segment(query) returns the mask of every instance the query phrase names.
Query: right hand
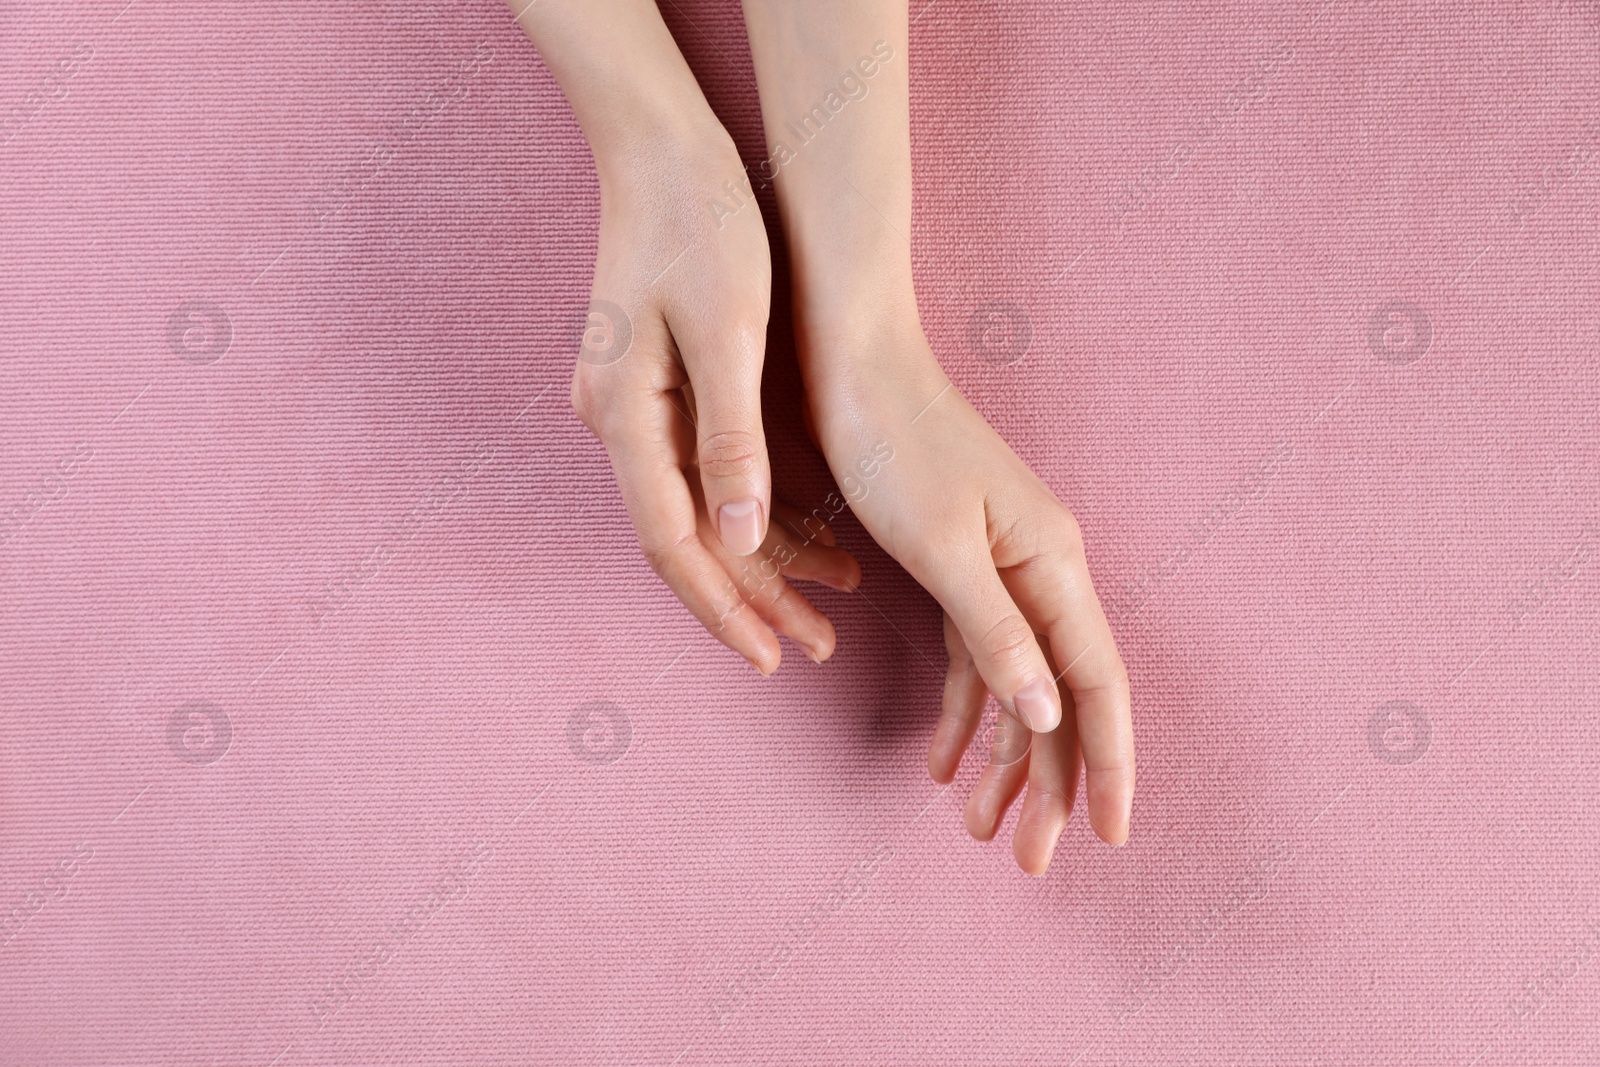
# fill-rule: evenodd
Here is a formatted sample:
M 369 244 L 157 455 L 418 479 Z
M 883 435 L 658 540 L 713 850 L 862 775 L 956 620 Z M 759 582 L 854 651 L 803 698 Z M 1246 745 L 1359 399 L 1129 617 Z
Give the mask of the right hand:
M 766 675 L 776 670 L 782 657 L 774 630 L 798 642 L 818 663 L 832 653 L 836 636 L 830 622 L 784 579 L 801 578 L 851 590 L 861 582 L 857 561 L 781 502 L 776 517 L 762 424 L 760 388 L 770 296 L 770 258 L 764 223 L 735 147 L 719 124 L 662 138 L 632 154 L 626 166 L 601 171 L 602 201 L 598 256 L 587 326 L 572 385 L 572 403 L 582 422 L 604 442 L 644 555 L 661 578 L 711 633 Z
M 1118 846 L 1128 837 L 1135 774 L 1129 676 L 1093 586 L 1078 524 L 1059 499 L 952 385 L 934 357 L 917 318 L 913 293 L 875 297 L 864 282 L 853 301 L 874 311 L 865 330 L 852 331 L 849 307 L 831 308 L 802 289 L 798 305 L 808 397 L 822 448 L 862 525 L 942 606 L 949 664 L 940 719 L 928 757 L 933 779 L 949 784 L 976 732 L 991 693 L 1001 709 L 990 759 L 966 807 L 967 829 L 977 839 L 990 840 L 1026 784 L 1027 793 L 1012 841 L 1019 867 L 1035 875 L 1045 872 L 1072 810 L 1081 770 L 1085 772 L 1089 824 L 1102 840 Z

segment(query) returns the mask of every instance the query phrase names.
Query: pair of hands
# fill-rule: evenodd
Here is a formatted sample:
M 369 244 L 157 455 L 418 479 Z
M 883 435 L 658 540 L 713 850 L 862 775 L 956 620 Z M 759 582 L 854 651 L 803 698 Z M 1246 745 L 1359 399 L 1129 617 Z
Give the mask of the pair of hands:
M 849 306 L 796 280 L 796 331 L 806 388 L 807 424 L 862 526 L 942 604 L 949 668 L 928 767 L 936 782 L 952 781 L 992 693 L 1001 708 L 989 761 L 966 807 L 966 828 L 978 840 L 993 838 L 1008 808 L 1028 786 L 1013 842 L 1019 867 L 1043 874 L 1074 804 L 1080 768 L 1085 768 L 1090 823 L 1102 840 L 1119 845 L 1127 836 L 1134 777 L 1128 677 L 1089 578 L 1078 527 L 1067 510 L 948 381 L 934 358 L 908 294 L 862 294 Z M 602 176 L 602 213 L 590 325 L 571 388 L 579 418 L 604 442 L 646 559 L 708 631 L 767 675 L 780 665 L 780 633 L 821 663 L 836 647 L 833 624 L 790 584 L 810 580 L 847 592 L 861 584 L 860 568 L 825 524 L 833 505 L 804 515 L 773 494 L 762 425 L 760 388 L 772 271 L 765 226 L 731 138 L 719 125 L 664 135 Z

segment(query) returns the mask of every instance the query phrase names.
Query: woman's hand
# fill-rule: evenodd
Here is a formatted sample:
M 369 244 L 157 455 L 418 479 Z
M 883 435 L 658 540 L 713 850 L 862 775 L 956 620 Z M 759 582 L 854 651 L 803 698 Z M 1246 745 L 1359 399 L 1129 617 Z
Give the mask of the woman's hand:
M 851 556 L 819 537 L 807 539 L 776 523 L 759 396 L 770 295 L 770 263 L 765 227 L 732 143 L 720 129 L 659 142 L 604 184 L 597 265 L 589 321 L 572 383 L 572 402 L 581 419 L 605 444 L 645 557 L 706 628 L 767 675 L 780 664 L 776 631 L 798 642 L 818 663 L 832 653 L 835 637 L 831 623 L 784 580 L 799 577 L 853 589 L 860 572 Z
M 743 0 L 771 160 L 761 176 L 774 180 L 792 267 L 796 336 L 812 426 L 831 468 L 865 528 L 943 605 L 950 667 L 928 767 L 937 781 L 950 782 L 991 692 L 1004 710 L 991 761 L 966 809 L 968 830 L 987 840 L 1026 781 L 1029 789 L 1013 844 L 1017 861 L 1028 872 L 1043 873 L 1071 810 L 1080 763 L 1087 766 L 1089 819 L 1102 839 L 1118 845 L 1127 837 L 1134 773 L 1128 677 L 1089 579 L 1077 524 L 1059 501 L 951 385 L 931 352 L 918 318 L 911 255 L 912 190 L 909 124 L 908 15 L 905 0 Z
M 949 783 L 976 731 L 989 694 L 1002 706 L 990 760 L 966 808 L 967 829 L 976 839 L 992 839 L 1008 807 L 1028 785 L 1012 846 L 1019 866 L 1033 874 L 1044 873 L 1072 809 L 1081 765 L 1086 765 L 1090 825 L 1104 841 L 1120 845 L 1128 835 L 1134 768 L 1128 676 L 1091 583 L 1078 526 L 1066 508 L 953 387 L 933 357 L 913 310 L 884 315 L 866 330 L 839 329 L 856 317 L 808 303 L 803 294 L 796 304 L 802 318 L 802 356 L 813 423 L 824 453 L 865 529 L 942 604 L 949 661 L 941 714 L 928 759 L 934 780 Z
M 653 568 L 713 634 L 769 675 L 781 660 L 775 631 L 794 639 L 818 662 L 832 653 L 835 633 L 825 617 L 789 587 L 786 578 L 801 577 L 848 589 L 860 580 L 857 564 L 823 532 L 808 538 L 776 523 L 759 397 L 772 276 L 766 232 L 736 148 L 706 102 L 652 0 L 588 0 L 583 4 L 553 5 L 510 0 L 510 5 L 564 89 L 594 154 L 602 194 L 599 245 L 588 318 L 572 386 L 574 409 L 606 447 L 643 550 Z

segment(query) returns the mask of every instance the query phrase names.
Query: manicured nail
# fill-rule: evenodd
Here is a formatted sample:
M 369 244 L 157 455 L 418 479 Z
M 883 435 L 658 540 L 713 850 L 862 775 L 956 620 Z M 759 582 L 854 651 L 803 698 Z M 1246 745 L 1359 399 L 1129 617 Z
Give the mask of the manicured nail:
M 737 556 L 746 556 L 758 551 L 763 540 L 761 505 L 757 500 L 745 500 L 724 504 L 719 511 L 719 535 L 725 547 Z
M 1015 709 L 1034 732 L 1049 732 L 1059 724 L 1061 713 L 1054 687 L 1042 679 L 1035 679 L 1018 691 L 1014 698 Z

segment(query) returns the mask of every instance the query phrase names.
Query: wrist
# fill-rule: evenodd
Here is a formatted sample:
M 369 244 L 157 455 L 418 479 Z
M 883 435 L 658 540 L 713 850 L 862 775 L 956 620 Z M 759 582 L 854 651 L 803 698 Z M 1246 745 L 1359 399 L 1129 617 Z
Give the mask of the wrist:
M 571 5 L 536 4 L 520 0 L 507 0 L 565 94 L 589 145 L 603 182 L 649 164 L 674 144 L 709 138 L 722 130 L 653 0 L 591 0 Z
M 941 387 L 945 377 L 926 340 L 909 283 L 904 288 L 862 284 L 843 299 L 819 296 L 796 281 L 794 293 L 796 341 L 799 363 L 806 389 L 812 396 L 887 390 L 919 394 L 930 385 Z
M 815 343 L 802 344 L 802 361 L 860 360 L 874 358 L 881 341 L 894 342 L 889 349 L 904 354 L 909 339 L 921 340 L 910 244 L 911 194 L 909 168 L 885 163 L 877 168 L 852 166 L 850 160 L 825 159 L 820 146 L 815 159 L 799 160 L 776 177 L 777 199 L 790 263 L 797 328 L 811 333 Z
M 804 207 L 780 200 L 791 271 L 794 318 L 800 363 L 807 375 L 835 377 L 857 367 L 872 368 L 919 359 L 929 353 L 920 323 L 909 246 L 880 219 L 868 220 L 820 201 Z
M 642 178 L 729 165 L 739 168 L 737 150 L 726 131 L 704 100 L 657 99 L 646 102 L 641 100 L 620 105 L 591 131 L 589 123 L 584 125 L 602 187 L 625 187 Z

